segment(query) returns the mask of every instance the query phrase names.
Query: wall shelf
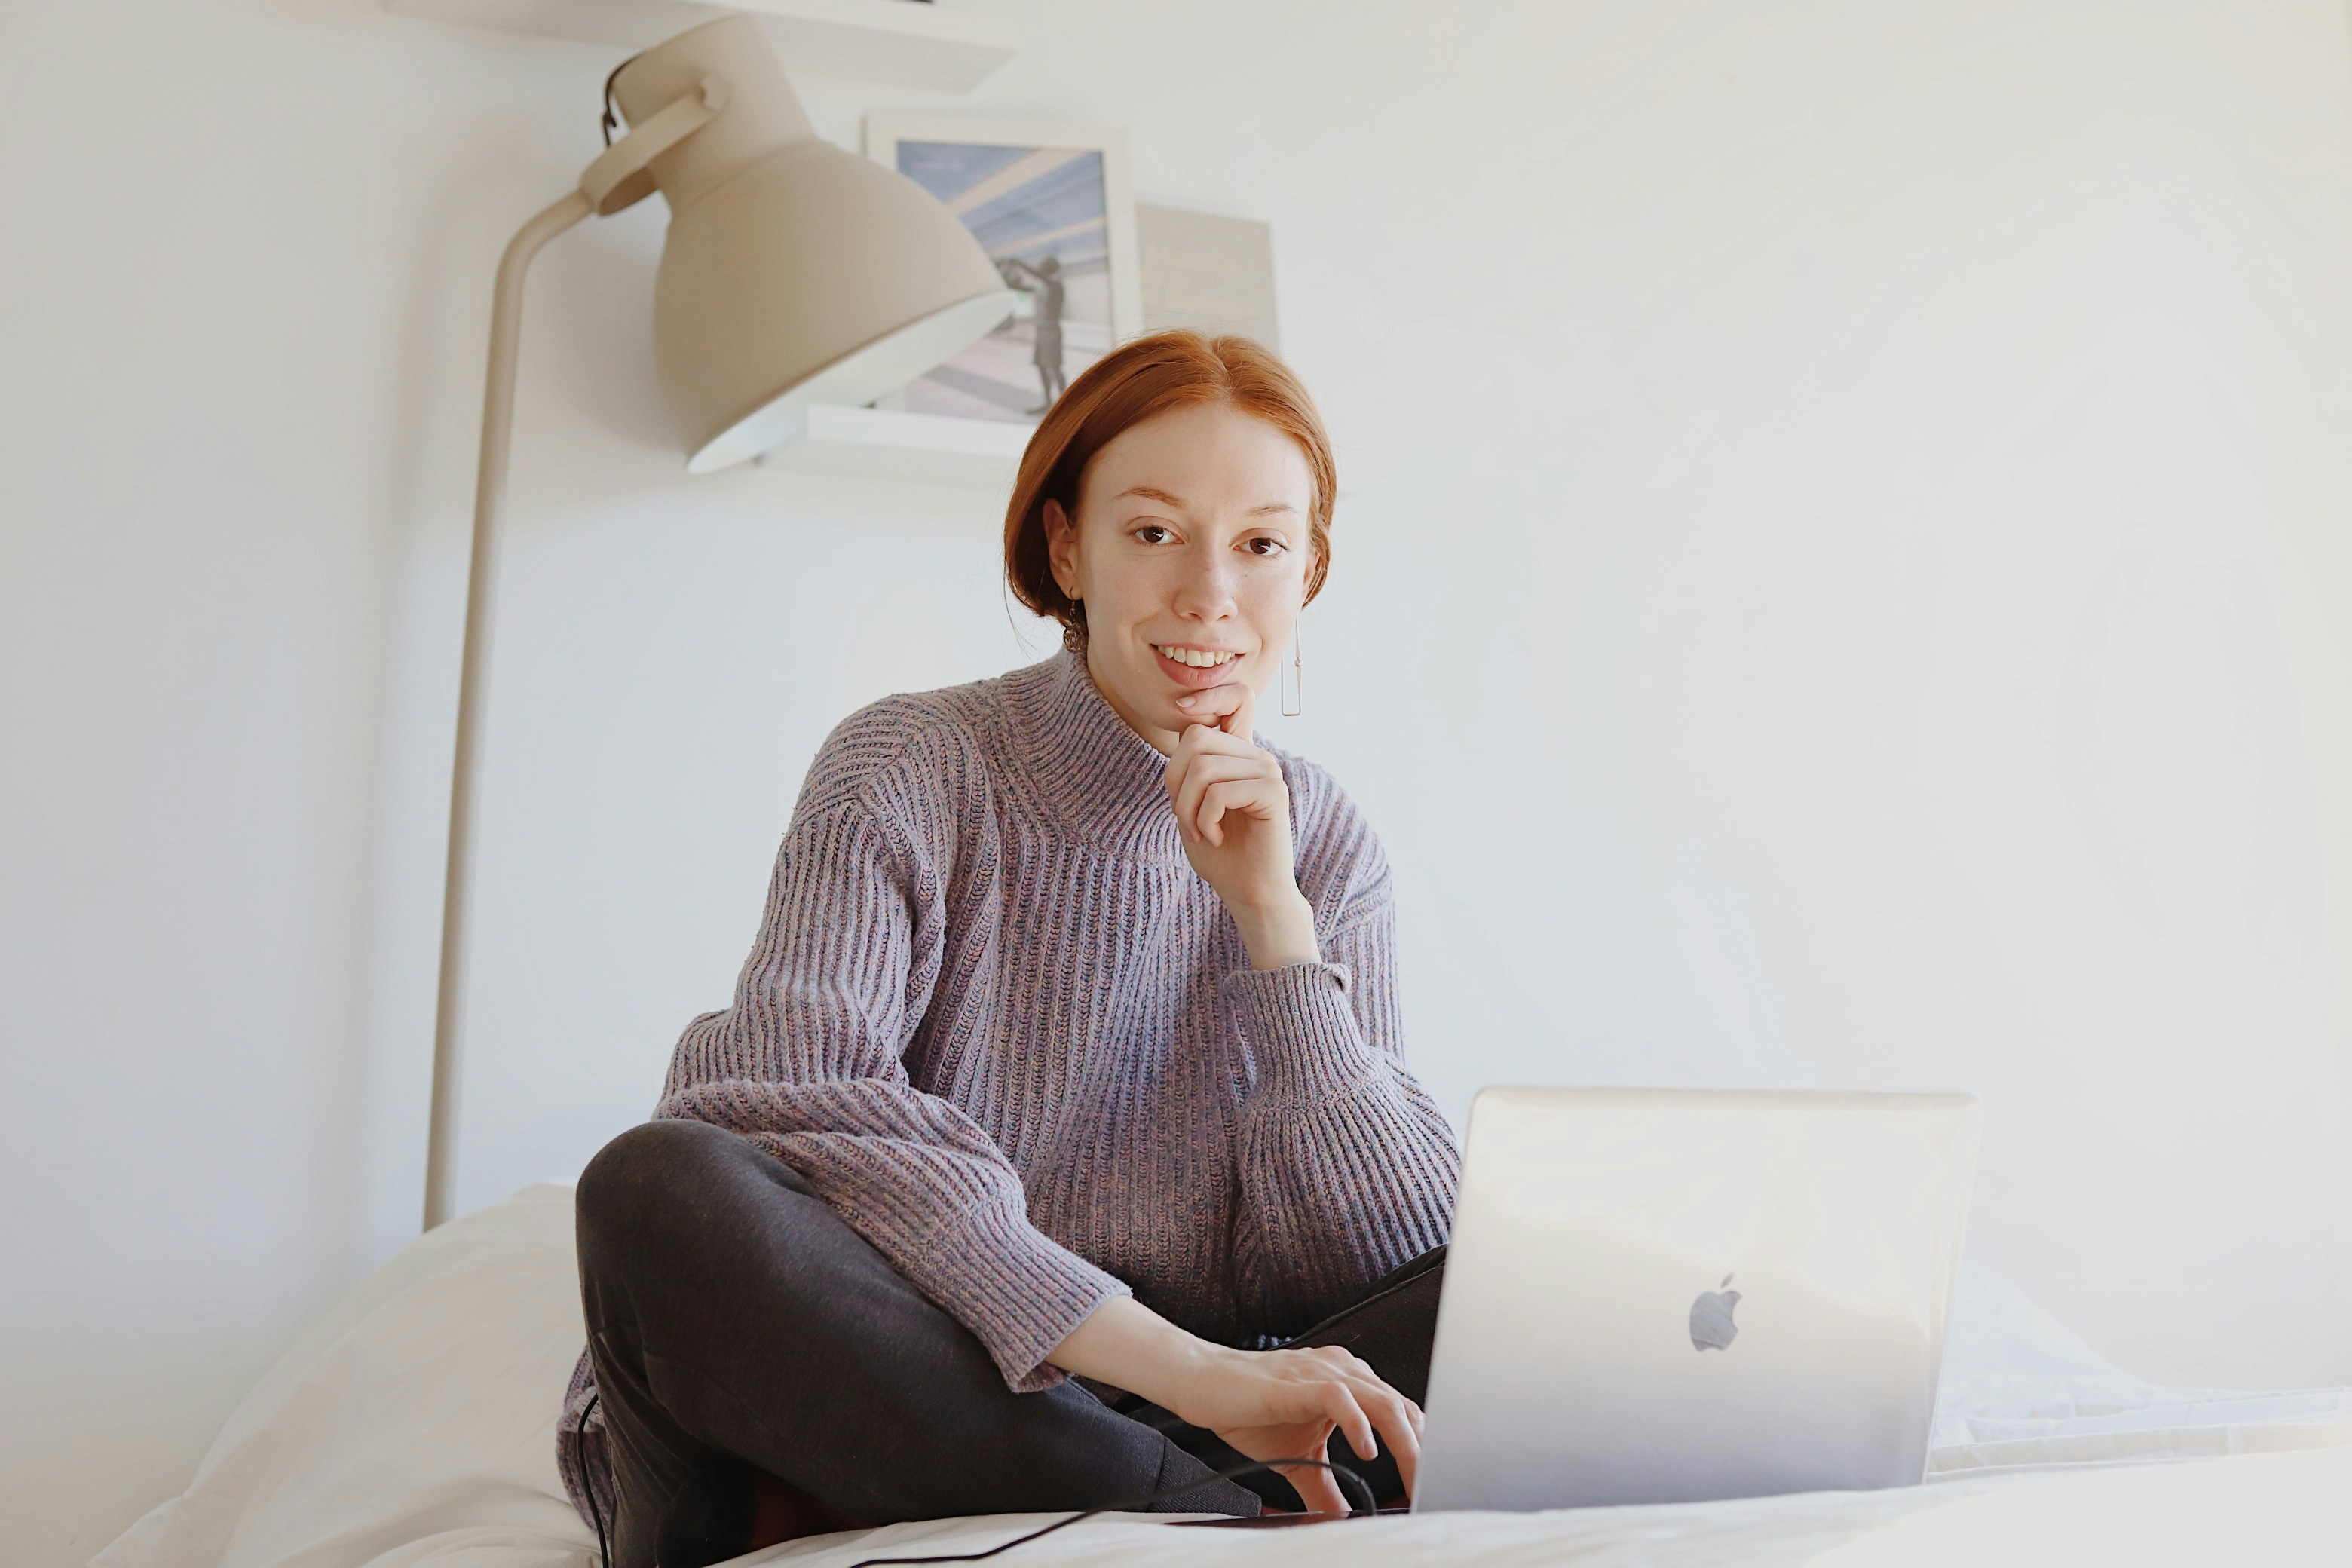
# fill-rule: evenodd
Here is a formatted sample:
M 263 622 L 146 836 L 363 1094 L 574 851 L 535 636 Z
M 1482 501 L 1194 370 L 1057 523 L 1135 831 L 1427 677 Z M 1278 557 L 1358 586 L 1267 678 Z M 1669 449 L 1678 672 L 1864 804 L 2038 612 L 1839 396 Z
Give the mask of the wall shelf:
M 878 84 L 954 92 L 970 91 L 1015 53 L 1008 36 L 960 5 L 903 0 L 740 0 L 723 6 L 689 0 L 380 0 L 394 15 L 639 49 L 732 11 L 763 19 L 789 70 Z
M 761 459 L 761 467 L 989 489 L 1008 489 L 1034 427 L 1024 424 L 855 406 L 817 405 L 807 409 L 807 433 Z

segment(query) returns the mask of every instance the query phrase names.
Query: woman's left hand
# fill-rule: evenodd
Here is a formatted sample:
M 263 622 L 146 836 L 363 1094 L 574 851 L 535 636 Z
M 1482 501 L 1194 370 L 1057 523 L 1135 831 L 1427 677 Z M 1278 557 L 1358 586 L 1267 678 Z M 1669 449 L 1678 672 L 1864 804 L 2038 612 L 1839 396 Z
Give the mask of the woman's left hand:
M 1179 700 L 1179 706 L 1199 721 L 1182 729 L 1164 776 L 1186 853 L 1194 869 L 1217 892 L 1233 916 L 1258 970 L 1320 960 L 1309 904 L 1296 884 L 1287 788 L 1276 759 L 1253 742 L 1255 692 L 1238 682 L 1204 689 Z

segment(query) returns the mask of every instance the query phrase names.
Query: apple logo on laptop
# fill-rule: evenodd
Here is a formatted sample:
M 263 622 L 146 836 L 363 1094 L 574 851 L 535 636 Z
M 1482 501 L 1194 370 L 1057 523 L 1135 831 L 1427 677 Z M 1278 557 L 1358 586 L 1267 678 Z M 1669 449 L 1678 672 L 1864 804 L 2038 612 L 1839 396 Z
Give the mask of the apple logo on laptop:
M 1727 1349 L 1738 1331 L 1732 1313 L 1741 1296 L 1740 1291 L 1720 1289 L 1701 1293 L 1693 1303 L 1689 1318 L 1690 1337 L 1695 1350 Z M 1732 1275 L 1727 1274 L 1721 1282 L 1722 1287 L 1729 1286 Z

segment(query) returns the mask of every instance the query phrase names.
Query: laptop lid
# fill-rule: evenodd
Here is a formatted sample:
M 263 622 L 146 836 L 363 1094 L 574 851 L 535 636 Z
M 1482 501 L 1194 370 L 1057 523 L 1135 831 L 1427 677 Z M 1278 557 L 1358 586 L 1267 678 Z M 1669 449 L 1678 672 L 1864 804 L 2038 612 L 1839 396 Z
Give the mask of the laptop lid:
M 1475 1100 L 1433 1346 L 1415 1511 L 1662 1502 L 1917 1483 L 1922 1479 L 1950 1296 L 1958 1268 L 1982 1117 L 1975 1096 L 1492 1087 Z

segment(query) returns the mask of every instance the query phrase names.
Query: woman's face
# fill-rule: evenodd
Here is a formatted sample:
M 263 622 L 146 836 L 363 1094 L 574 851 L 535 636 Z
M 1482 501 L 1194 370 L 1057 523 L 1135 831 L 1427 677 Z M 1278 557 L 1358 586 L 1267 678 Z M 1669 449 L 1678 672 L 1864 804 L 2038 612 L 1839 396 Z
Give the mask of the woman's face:
M 1297 442 L 1275 426 L 1225 405 L 1172 410 L 1129 427 L 1097 451 L 1082 478 L 1076 519 L 1048 500 L 1045 518 L 1056 582 L 1086 607 L 1088 669 L 1106 699 L 1136 731 L 1162 752 L 1172 752 L 1182 728 L 1195 721 L 1173 704 L 1189 691 L 1239 682 L 1260 693 L 1276 676 L 1303 601 L 1310 559 L 1311 471 Z

